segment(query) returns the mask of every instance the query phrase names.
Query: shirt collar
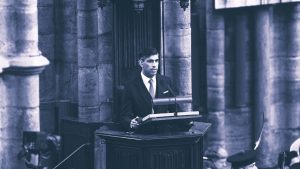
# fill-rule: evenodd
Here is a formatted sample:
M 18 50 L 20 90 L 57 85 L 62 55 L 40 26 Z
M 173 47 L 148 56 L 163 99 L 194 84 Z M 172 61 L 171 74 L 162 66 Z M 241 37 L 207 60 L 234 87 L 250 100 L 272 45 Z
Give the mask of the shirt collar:
M 154 84 L 156 81 L 156 74 L 153 78 L 149 78 L 146 76 L 141 72 L 141 76 L 143 81 L 145 84 L 149 83 L 149 80 L 152 79 L 153 79 Z

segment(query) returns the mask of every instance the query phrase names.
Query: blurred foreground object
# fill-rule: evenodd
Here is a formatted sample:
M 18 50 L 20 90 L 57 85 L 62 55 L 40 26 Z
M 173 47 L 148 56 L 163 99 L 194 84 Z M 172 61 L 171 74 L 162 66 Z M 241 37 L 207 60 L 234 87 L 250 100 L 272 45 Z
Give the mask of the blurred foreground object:
M 21 151 L 18 155 L 19 160 L 20 159 L 24 159 L 25 164 L 27 168 L 36 169 L 51 169 L 54 167 L 58 160 L 58 156 L 61 146 L 61 137 L 57 135 L 48 134 L 43 132 L 25 131 L 23 133 L 23 147 Z

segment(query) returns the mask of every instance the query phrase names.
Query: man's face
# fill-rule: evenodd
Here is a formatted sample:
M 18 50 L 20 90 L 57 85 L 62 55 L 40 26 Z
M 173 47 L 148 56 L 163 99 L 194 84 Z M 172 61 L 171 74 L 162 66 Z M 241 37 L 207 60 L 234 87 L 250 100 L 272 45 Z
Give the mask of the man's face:
M 150 57 L 143 59 L 140 60 L 139 63 L 142 68 L 142 71 L 144 75 L 150 78 L 151 78 L 157 74 L 159 62 L 159 58 L 158 54 L 154 55 L 151 55 Z
M 222 159 L 214 160 L 213 159 L 215 167 L 219 169 L 226 168 L 227 164 L 226 163 L 226 158 L 220 158 Z

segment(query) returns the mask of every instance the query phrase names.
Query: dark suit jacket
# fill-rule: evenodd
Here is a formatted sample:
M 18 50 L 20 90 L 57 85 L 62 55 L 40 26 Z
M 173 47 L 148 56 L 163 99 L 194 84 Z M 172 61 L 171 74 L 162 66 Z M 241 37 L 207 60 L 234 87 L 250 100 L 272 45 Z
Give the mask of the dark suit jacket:
M 148 91 L 143 82 L 139 72 L 134 78 L 124 85 L 124 91 L 122 99 L 120 117 L 120 121 L 123 127 L 128 130 L 130 126 L 130 121 L 137 116 L 140 117 L 144 117 L 152 112 L 152 100 L 151 96 Z M 158 98 L 174 97 L 175 93 L 171 93 L 175 91 L 173 86 L 169 78 L 165 76 L 160 75 L 156 75 L 156 93 L 155 97 Z M 180 107 L 177 104 L 177 108 L 174 104 L 171 105 L 154 106 L 154 112 L 157 113 L 175 112 L 175 108 L 177 111 L 181 111 Z
M 291 169 L 300 169 L 300 163 L 295 163 L 297 164 L 293 164 L 290 168 Z

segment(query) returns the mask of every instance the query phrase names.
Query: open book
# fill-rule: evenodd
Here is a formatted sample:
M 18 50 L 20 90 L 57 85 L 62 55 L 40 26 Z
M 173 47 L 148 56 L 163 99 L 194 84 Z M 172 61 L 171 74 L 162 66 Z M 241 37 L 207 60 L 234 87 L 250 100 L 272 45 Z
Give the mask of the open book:
M 170 117 L 175 117 L 176 115 L 175 115 L 176 113 L 159 113 L 157 114 L 150 114 L 142 118 L 142 122 L 144 122 L 148 120 L 149 119 L 157 118 Z M 199 112 L 197 111 L 192 111 L 188 112 L 177 112 L 177 115 L 178 116 L 192 116 L 199 115 Z

